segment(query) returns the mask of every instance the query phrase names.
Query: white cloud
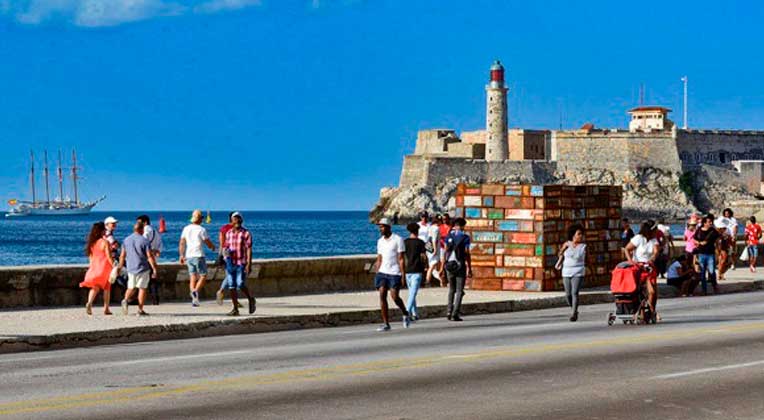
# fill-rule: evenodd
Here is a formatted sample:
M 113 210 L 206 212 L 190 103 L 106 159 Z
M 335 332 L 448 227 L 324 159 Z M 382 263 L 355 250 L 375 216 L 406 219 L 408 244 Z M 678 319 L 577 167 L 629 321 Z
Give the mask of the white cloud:
M 125 23 L 165 16 L 173 16 L 191 13 L 208 14 L 236 10 L 261 4 L 261 0 L 0 0 L 0 15 L 6 15 L 14 17 L 17 22 L 30 25 L 39 24 L 55 19 L 62 19 L 74 25 L 88 27 L 113 26 Z
M 236 10 L 252 6 L 257 6 L 261 5 L 261 0 L 210 0 L 194 6 L 194 13 L 216 13 L 222 11 Z

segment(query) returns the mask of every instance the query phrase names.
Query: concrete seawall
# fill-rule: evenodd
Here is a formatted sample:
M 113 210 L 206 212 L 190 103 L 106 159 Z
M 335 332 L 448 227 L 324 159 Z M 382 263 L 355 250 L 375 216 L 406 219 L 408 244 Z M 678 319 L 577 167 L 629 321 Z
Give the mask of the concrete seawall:
M 375 255 L 351 255 L 349 256 L 282 259 L 254 260 L 248 283 L 256 296 L 281 296 L 316 293 L 341 292 L 373 289 L 373 275 L 370 271 Z M 86 301 L 88 289 L 78 287 L 88 267 L 84 265 L 50 266 L 32 266 L 0 267 L 0 308 L 50 306 L 83 305 Z M 159 264 L 159 274 L 160 293 L 163 300 L 188 300 L 188 272 L 185 266 L 177 264 Z M 207 283 L 201 297 L 212 298 L 225 276 L 224 269 L 210 265 Z

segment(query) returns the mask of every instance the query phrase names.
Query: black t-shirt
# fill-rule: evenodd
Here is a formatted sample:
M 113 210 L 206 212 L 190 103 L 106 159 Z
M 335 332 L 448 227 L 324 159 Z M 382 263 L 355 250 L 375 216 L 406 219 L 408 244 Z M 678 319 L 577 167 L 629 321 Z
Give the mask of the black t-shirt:
M 705 231 L 700 228 L 697 228 L 693 237 L 698 243 L 703 242 L 707 242 L 703 245 L 698 245 L 695 251 L 698 254 L 714 254 L 716 247 L 716 242 L 720 236 L 719 232 L 714 228 Z
M 405 248 L 405 271 L 408 273 L 421 273 L 425 271 L 425 265 L 422 256 L 425 252 L 425 243 L 421 239 L 415 238 L 408 238 L 404 240 Z

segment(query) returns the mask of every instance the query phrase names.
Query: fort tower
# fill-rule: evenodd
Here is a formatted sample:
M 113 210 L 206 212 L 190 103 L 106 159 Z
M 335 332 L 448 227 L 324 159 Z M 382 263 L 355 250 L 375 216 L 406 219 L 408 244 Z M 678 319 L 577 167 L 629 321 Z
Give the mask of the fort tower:
M 486 126 L 486 148 L 485 157 L 487 161 L 491 161 L 500 162 L 508 159 L 508 126 L 507 89 L 504 82 L 504 68 L 498 59 L 490 68 L 490 81 L 486 88 L 487 97 Z

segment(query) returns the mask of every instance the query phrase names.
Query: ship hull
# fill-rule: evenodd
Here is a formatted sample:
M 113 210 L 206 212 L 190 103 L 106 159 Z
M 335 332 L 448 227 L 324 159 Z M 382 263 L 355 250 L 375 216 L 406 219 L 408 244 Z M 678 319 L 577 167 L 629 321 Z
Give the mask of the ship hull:
M 4 216 L 9 217 L 43 216 L 72 216 L 85 215 L 89 214 L 96 203 L 91 203 L 93 204 L 84 205 L 80 207 L 66 208 L 34 208 L 30 207 L 15 209 L 9 212 Z

